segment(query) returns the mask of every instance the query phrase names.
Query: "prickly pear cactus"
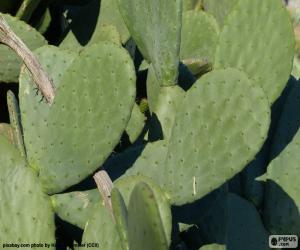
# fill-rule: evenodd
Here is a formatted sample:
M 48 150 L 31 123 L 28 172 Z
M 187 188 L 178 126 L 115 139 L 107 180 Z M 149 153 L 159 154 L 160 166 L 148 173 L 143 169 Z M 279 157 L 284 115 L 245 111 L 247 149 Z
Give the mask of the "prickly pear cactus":
M 0 222 L 1 220 L 0 235 L 1 247 L 5 248 L 2 244 L 8 243 L 23 244 L 45 243 L 55 242 L 55 235 L 54 214 L 52 210 L 50 199 L 43 192 L 38 179 L 34 172 L 27 166 L 25 159 L 21 157 L 20 152 L 15 148 L 2 136 L 0 136 L 0 168 L 1 176 L 0 181 L 1 185 L 0 194 L 1 199 L 0 210 Z M 39 249 L 38 247 L 34 247 L 31 249 Z

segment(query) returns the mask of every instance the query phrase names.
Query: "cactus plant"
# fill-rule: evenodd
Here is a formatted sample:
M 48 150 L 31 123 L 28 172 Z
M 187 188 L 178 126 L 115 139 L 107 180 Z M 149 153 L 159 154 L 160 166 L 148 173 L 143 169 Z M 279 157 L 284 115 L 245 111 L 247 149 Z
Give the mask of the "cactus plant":
M 34 243 L 43 242 L 59 249 L 85 249 L 90 248 L 114 250 L 166 249 L 268 249 L 268 238 L 271 233 L 299 235 L 299 170 L 297 163 L 299 152 L 299 82 L 291 77 L 289 81 L 294 53 L 294 42 L 291 22 L 281 0 L 172 0 L 93 0 L 89 1 L 75 0 L 54 1 L 24 0 L 10 6 L 0 3 L 0 11 L 11 13 L 0 15 L 0 52 L 2 63 L 0 67 L 0 82 L 13 82 L 13 84 L 0 84 L 0 106 L 8 111 L 0 119 L 0 241 Z M 44 38 L 37 32 L 46 32 Z

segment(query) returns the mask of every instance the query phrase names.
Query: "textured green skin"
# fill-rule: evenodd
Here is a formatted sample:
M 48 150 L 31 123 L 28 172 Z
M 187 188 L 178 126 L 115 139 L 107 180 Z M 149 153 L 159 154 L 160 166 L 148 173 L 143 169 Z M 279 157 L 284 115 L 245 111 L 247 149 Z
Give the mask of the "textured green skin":
M 27 69 L 24 67 L 21 71 L 19 79 L 19 95 L 22 127 L 23 127 L 24 140 L 28 161 L 33 168 L 37 169 L 38 167 L 35 161 L 38 148 L 46 142 L 41 140 L 43 139 L 36 136 L 44 131 L 45 123 L 48 119 L 51 109 L 45 101 L 41 101 L 42 97 L 41 93 L 35 90 L 35 85 Z M 77 55 L 76 53 L 65 50 L 61 50 L 53 46 L 44 46 L 33 52 L 43 67 L 51 77 L 56 88 L 58 87 L 61 82 L 63 74 L 73 61 Z
M 112 207 L 115 220 L 117 229 L 121 240 L 122 248 L 124 250 L 129 250 L 128 228 L 128 215 L 126 206 L 123 198 L 119 190 L 115 188 L 111 191 L 111 195 Z
M 126 171 L 125 176 L 141 175 L 146 176 L 150 178 L 158 184 L 160 184 L 165 177 L 166 176 L 161 176 L 161 172 L 167 155 L 168 146 L 168 142 L 163 140 L 162 140 L 154 142 L 150 143 L 149 144 L 148 142 L 146 146 L 139 157 L 134 163 L 131 168 L 130 168 Z
M 120 10 L 128 29 L 129 29 L 130 33 L 144 57 L 147 61 L 152 63 L 158 80 L 161 85 L 168 86 L 176 84 L 178 72 L 179 56 L 182 7 L 181 0 L 168 1 L 160 0 L 155 0 L 151 1 L 145 0 L 118 0 Z
M 228 17 L 221 33 L 219 43 L 216 54 L 215 67 L 219 69 L 231 67 L 239 69 L 243 71 L 258 85 L 262 86 L 266 93 L 271 105 L 278 98 L 283 90 L 291 72 L 294 53 L 294 42 L 292 26 L 287 12 L 283 5 L 281 0 L 244 0 L 237 3 Z
M 0 135 L 5 137 L 12 145 L 16 145 L 14 143 L 14 133 L 13 129 L 10 124 L 2 123 L 0 123 Z
M 195 8 L 200 1 L 203 1 L 201 0 L 184 0 L 182 1 L 183 3 L 183 11 L 187 11 L 195 9 Z
M 231 11 L 235 4 L 236 4 L 237 0 L 202 0 L 203 4 L 204 10 L 208 13 L 212 14 L 216 19 L 220 26 L 221 27 L 222 27 L 225 21 L 227 16 Z
M 238 250 L 240 249 L 251 250 L 255 249 L 260 250 L 265 250 L 269 249 L 268 244 L 269 237 L 268 233 L 264 227 L 261 220 L 260 215 L 256 209 L 253 204 L 245 200 L 234 194 L 228 194 L 228 214 L 227 237 L 227 249 Z
M 124 22 L 120 12 L 118 6 L 117 0 L 102 0 L 101 2 L 100 15 L 100 19 L 99 17 L 100 24 L 108 25 L 112 25 L 116 27 L 121 36 L 121 40 L 124 44 L 130 37 L 130 35 L 128 30 Z
M 51 196 L 52 205 L 55 212 L 61 219 L 72 224 L 77 226 L 83 230 L 88 220 L 92 215 L 92 211 L 95 206 L 101 199 L 99 191 L 96 189 L 92 190 L 84 191 L 79 191 L 68 193 L 58 194 Z
M 40 179 L 47 192 L 52 194 L 63 190 L 77 183 L 95 171 L 105 160 L 119 142 L 121 136 L 127 125 L 135 99 L 135 71 L 131 59 L 126 50 L 111 43 L 101 42 L 85 49 L 74 61 L 65 73 L 57 89 L 55 98 L 48 115 L 44 120 L 32 122 L 35 132 L 35 136 L 40 140 L 25 140 L 25 145 L 29 144 L 31 148 L 30 163 L 38 169 Z
M 263 217 L 264 219 L 264 223 L 269 231 L 274 234 L 291 234 L 300 235 L 300 217 L 299 213 L 300 209 L 300 197 L 299 178 L 300 170 L 299 166 L 300 156 L 300 130 L 298 130 L 291 143 L 285 147 L 284 151 L 269 164 L 266 176 L 267 177 L 265 197 Z
M 129 137 L 130 142 L 133 143 L 135 142 L 141 133 L 145 125 L 145 122 L 146 118 L 142 112 L 140 110 L 139 106 L 136 104 L 134 104 L 131 114 L 131 116 L 126 128 L 126 131 Z
M 22 62 L 20 58 L 9 48 L 6 45 L 0 44 L 0 82 L 17 82 Z M 5 19 L 8 23 L 11 28 L 23 41 L 27 45 L 30 50 L 33 50 L 48 43 L 42 36 L 42 35 L 35 30 L 30 26 L 22 21 L 18 20 L 18 19 L 7 14 L 1 14 Z
M 180 60 L 191 59 L 202 59 L 202 60 L 212 64 L 214 63 L 215 53 L 218 41 L 219 32 L 219 28 L 217 23 L 214 17 L 204 12 L 194 11 L 188 11 L 183 13 L 182 20 L 181 42 L 180 53 Z
M 133 190 L 131 195 L 129 204 L 128 209 L 128 227 L 129 245 L 131 250 L 141 250 L 139 249 L 151 250 L 155 249 L 160 250 L 165 250 L 169 249 L 169 241 L 170 235 L 167 235 L 162 222 L 162 214 L 160 213 L 158 201 L 153 190 L 145 183 L 140 182 L 136 185 Z
M 172 203 L 179 205 L 199 199 L 231 178 L 245 167 L 254 157 L 259 150 L 266 138 L 270 122 L 270 111 L 268 101 L 261 87 L 253 84 L 244 73 L 234 69 L 216 70 L 205 75 L 193 85 L 186 94 L 178 111 L 170 141 L 166 163 L 163 174 L 164 178 L 164 188 L 171 196 Z M 195 177 L 195 190 L 193 190 L 194 177 Z
M 1 185 L 0 194 L 1 199 L 0 208 L 0 241 L 3 243 L 7 242 L 10 243 L 54 243 L 55 241 L 54 232 L 55 234 L 54 215 L 49 198 L 43 193 L 38 179 L 34 173 L 30 168 L 26 167 L 26 163 L 25 159 L 21 157 L 19 151 L 11 145 L 4 137 L 0 136 L 0 181 Z M 40 248 L 32 248 L 36 249 Z
M 148 69 L 147 80 L 146 85 L 147 89 L 147 93 L 149 108 L 150 112 L 152 112 L 155 108 L 156 103 L 160 92 L 160 84 L 155 74 L 155 72 L 152 64 L 151 64 Z
M 154 181 L 149 178 L 145 176 L 128 176 L 119 179 L 114 182 L 115 187 L 118 188 L 122 195 L 127 206 L 129 211 L 130 204 L 130 200 L 133 190 L 137 184 L 141 182 L 145 183 L 151 187 L 155 197 L 157 203 L 165 234 L 169 245 L 171 241 L 172 221 L 172 216 L 170 208 L 169 200 L 166 193 L 161 189 L 159 187 Z
M 21 5 L 16 14 L 16 16 L 17 18 L 26 22 L 28 22 L 30 19 L 33 13 L 38 6 L 41 1 L 42 0 L 23 0 L 22 4 Z
M 226 250 L 226 246 L 225 245 L 215 244 L 209 244 L 211 245 L 206 245 L 202 246 L 199 250 Z
M 161 87 L 159 95 L 156 102 L 155 107 L 152 111 L 152 118 L 150 122 L 149 129 L 149 141 L 163 140 L 161 139 L 167 140 L 170 138 L 171 134 L 174 124 L 177 110 L 179 106 L 184 95 L 184 91 L 178 86 L 170 86 L 166 87 Z
M 17 147 L 22 157 L 26 157 L 26 155 L 24 143 L 23 138 L 21 121 L 20 114 L 20 110 L 18 102 L 13 92 L 8 90 L 7 95 L 7 102 L 9 114 L 10 122 L 13 132 L 14 143 Z
M 82 243 L 99 243 L 99 249 L 112 250 L 122 250 L 121 241 L 117 229 L 116 225 L 110 213 L 106 207 L 100 202 L 95 205 L 91 218 L 90 218 L 87 223 L 83 234 Z M 77 249 L 92 249 L 87 247 L 81 247 Z

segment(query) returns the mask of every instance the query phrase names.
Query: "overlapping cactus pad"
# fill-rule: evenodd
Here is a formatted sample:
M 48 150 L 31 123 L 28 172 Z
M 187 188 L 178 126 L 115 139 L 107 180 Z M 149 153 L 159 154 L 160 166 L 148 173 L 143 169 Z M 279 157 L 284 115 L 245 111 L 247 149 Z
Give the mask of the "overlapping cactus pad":
M 118 250 L 270 250 L 269 238 L 272 234 L 300 236 L 300 167 L 300 82 L 298 78 L 299 56 L 298 36 L 300 4 L 293 0 L 52 0 L 5 0 L 0 2 L 0 249 L 21 249 L 20 244 L 29 244 L 29 249 L 41 250 L 47 248 L 60 250 L 81 249 Z M 48 244 L 43 246 L 32 245 L 37 243 Z

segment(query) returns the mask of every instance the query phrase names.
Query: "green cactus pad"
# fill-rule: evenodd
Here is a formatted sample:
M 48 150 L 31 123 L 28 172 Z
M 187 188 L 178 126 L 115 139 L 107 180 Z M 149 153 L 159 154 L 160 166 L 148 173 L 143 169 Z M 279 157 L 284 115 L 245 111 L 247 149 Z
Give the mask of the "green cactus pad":
M 144 115 L 140 110 L 139 106 L 136 104 L 134 104 L 131 114 L 131 116 L 126 128 L 126 131 L 129 137 L 130 142 L 133 143 L 135 142 L 141 133 L 144 127 L 146 118 Z
M 112 25 L 116 27 L 121 36 L 121 40 L 124 44 L 130 37 L 130 35 L 128 30 L 124 22 L 120 12 L 118 6 L 117 0 L 102 0 L 101 2 L 100 15 L 99 21 L 101 25 Z
M 180 58 L 183 63 L 186 59 L 191 60 L 202 60 L 203 62 L 213 64 L 217 45 L 218 41 L 219 29 L 218 25 L 214 17 L 204 12 L 194 11 L 188 11 L 183 13 L 182 20 L 181 42 L 180 53 Z
M 37 168 L 35 161 L 35 155 L 40 145 L 46 143 L 41 141 L 38 144 L 37 136 L 35 135 L 43 133 L 51 109 L 45 101 L 42 101 L 42 95 L 37 89 L 27 69 L 24 67 L 21 71 L 19 79 L 19 95 L 22 125 L 23 127 L 24 141 L 28 160 L 32 168 Z M 33 52 L 45 70 L 51 77 L 56 88 L 59 86 L 63 75 L 66 70 L 71 64 L 77 55 L 76 53 L 66 50 L 62 50 L 52 46 L 44 46 Z
M 269 237 L 268 233 L 264 227 L 260 217 L 260 215 L 253 204 L 249 202 L 234 194 L 228 194 L 228 214 L 227 237 L 227 249 L 237 250 L 241 249 L 250 250 L 265 250 L 269 249 L 268 245 Z
M 48 115 L 45 119 L 32 121 L 30 126 L 35 129 L 34 134 L 29 136 L 35 136 L 34 140 L 25 138 L 25 146 L 30 145 L 31 149 L 30 162 L 39 172 L 39 176 L 48 193 L 54 193 L 59 192 L 77 183 L 95 171 L 106 159 L 118 143 L 122 134 L 125 129 L 130 117 L 130 113 L 134 104 L 135 96 L 135 71 L 131 59 L 126 50 L 111 43 L 103 42 L 90 46 L 79 55 L 65 73 L 57 89 L 55 98 Z
M 266 93 L 271 105 L 279 97 L 287 82 L 291 72 L 294 53 L 294 44 L 293 31 L 287 11 L 282 4 L 281 0 L 244 0 L 238 2 L 228 17 L 220 35 L 220 41 L 217 49 L 216 56 L 215 67 L 219 69 L 231 67 L 239 69 L 247 73 L 249 78 L 253 80 L 255 84 L 262 86 Z
M 160 211 L 158 201 L 153 190 L 146 183 L 140 182 L 134 188 L 131 195 L 129 204 L 128 209 L 128 227 L 129 245 L 131 250 L 141 250 L 139 249 L 151 250 L 155 249 L 160 250 L 165 250 L 169 249 L 169 240 L 171 236 L 168 231 L 165 230 L 162 216 L 164 216 Z
M 183 11 L 187 11 L 196 9 L 200 7 L 201 5 L 202 0 L 182 0 L 183 4 L 182 2 L 183 6 Z
M 179 205 L 199 199 L 231 178 L 245 167 L 254 157 L 261 147 L 267 135 L 270 121 L 270 111 L 268 101 L 261 87 L 253 84 L 244 73 L 234 69 L 216 70 L 205 75 L 193 85 L 191 89 L 187 92 L 177 113 L 170 141 L 164 174 L 164 187 L 171 196 L 172 203 Z
M 154 108 L 152 111 L 152 117 L 149 126 L 149 141 L 163 140 L 161 139 L 167 140 L 170 138 L 174 123 L 177 110 L 179 106 L 184 95 L 184 91 L 178 86 L 169 86 L 167 87 L 161 87 L 159 95 Z
M 77 249 L 90 249 L 92 248 L 87 246 L 88 243 L 98 243 L 99 245 L 96 249 L 115 250 L 122 250 L 121 241 L 118 233 L 117 228 L 112 216 L 106 207 L 100 202 L 99 202 L 93 209 L 91 218 L 88 221 L 85 228 L 82 240 L 82 244 L 86 244 L 87 247 L 81 247 Z
M 22 62 L 22 60 L 9 48 L 6 45 L 0 44 L 0 82 L 17 82 Z M 7 22 L 11 28 L 23 41 L 27 45 L 29 49 L 33 50 L 48 43 L 42 36 L 42 35 L 30 26 L 22 21 L 18 20 L 18 19 L 7 14 L 1 14 Z
M 85 191 L 79 191 L 68 193 L 58 194 L 51 196 L 52 205 L 55 212 L 61 219 L 72 224 L 84 229 L 87 221 L 92 216 L 92 212 L 95 205 L 100 202 L 101 198 L 99 191 L 96 189 Z
M 115 220 L 117 229 L 118 230 L 121 241 L 122 247 L 123 250 L 129 250 L 128 230 L 127 209 L 123 198 L 121 194 L 118 189 L 114 188 L 111 193 L 111 195 L 112 207 Z
M 226 250 L 226 246 L 225 245 L 217 244 L 208 244 L 210 245 L 205 245 L 200 248 L 199 250 Z
M 139 157 L 133 164 L 131 168 L 130 168 L 126 171 L 125 176 L 141 175 L 146 176 L 150 178 L 158 184 L 160 183 L 160 179 L 165 177 L 166 176 L 161 176 L 161 172 L 160 174 L 161 169 L 164 165 L 165 160 L 167 155 L 168 146 L 168 142 L 164 140 L 160 140 L 160 141 L 153 142 L 151 143 L 147 143 L 145 147 L 141 153 Z
M 182 11 L 181 0 L 168 1 L 158 0 L 151 1 L 145 0 L 118 0 L 121 13 L 128 28 L 138 47 L 147 61 L 152 63 L 158 80 L 161 85 L 167 86 L 176 84 L 178 72 L 180 39 L 181 21 Z
M 152 64 L 151 64 L 148 69 L 147 80 L 146 85 L 147 89 L 147 93 L 149 108 L 149 109 L 151 113 L 154 109 L 160 92 L 160 84 L 156 77 L 154 69 Z
M 299 166 L 300 154 L 300 130 L 298 130 L 291 143 L 287 145 L 283 152 L 269 164 L 267 171 L 266 178 L 267 178 L 265 196 L 264 211 L 263 216 L 265 224 L 269 231 L 274 234 L 291 234 L 300 235 L 300 217 L 299 213 L 300 209 L 300 199 L 299 192 L 300 194 L 299 180 L 300 170 Z
M 238 0 L 202 0 L 204 9 L 207 13 L 209 13 L 215 17 L 220 26 L 221 27 L 222 27 L 228 14 L 229 14 L 234 6 Z
M 10 120 L 11 128 L 13 129 L 13 133 L 14 143 L 16 145 L 20 152 L 22 157 L 26 156 L 24 143 L 23 138 L 22 127 L 20 117 L 20 110 L 18 102 L 13 92 L 8 90 L 7 95 L 7 102 Z
M 139 175 L 135 176 L 129 176 L 123 177 L 119 179 L 114 182 L 115 187 L 119 190 L 122 195 L 127 206 L 129 212 L 129 208 L 130 198 L 132 193 L 136 185 L 141 182 L 145 183 L 151 187 L 155 197 L 161 217 L 162 222 L 166 237 L 169 245 L 171 241 L 172 221 L 172 213 L 171 215 L 169 200 L 166 193 L 151 179 L 145 176 Z
M 11 145 L 4 137 L 0 136 L 0 181 L 1 185 L 0 194 L 1 199 L 0 208 L 0 232 L 1 250 L 3 243 L 55 243 L 55 235 L 54 214 L 52 211 L 50 199 L 43 193 L 38 179 L 32 170 L 26 167 L 26 162 L 24 158 L 22 158 L 18 150 Z M 41 248 L 35 247 L 34 249 L 39 249 Z
M 14 142 L 14 133 L 13 129 L 10 124 L 2 123 L 0 123 L 0 135 L 4 137 L 13 145 L 15 145 Z

